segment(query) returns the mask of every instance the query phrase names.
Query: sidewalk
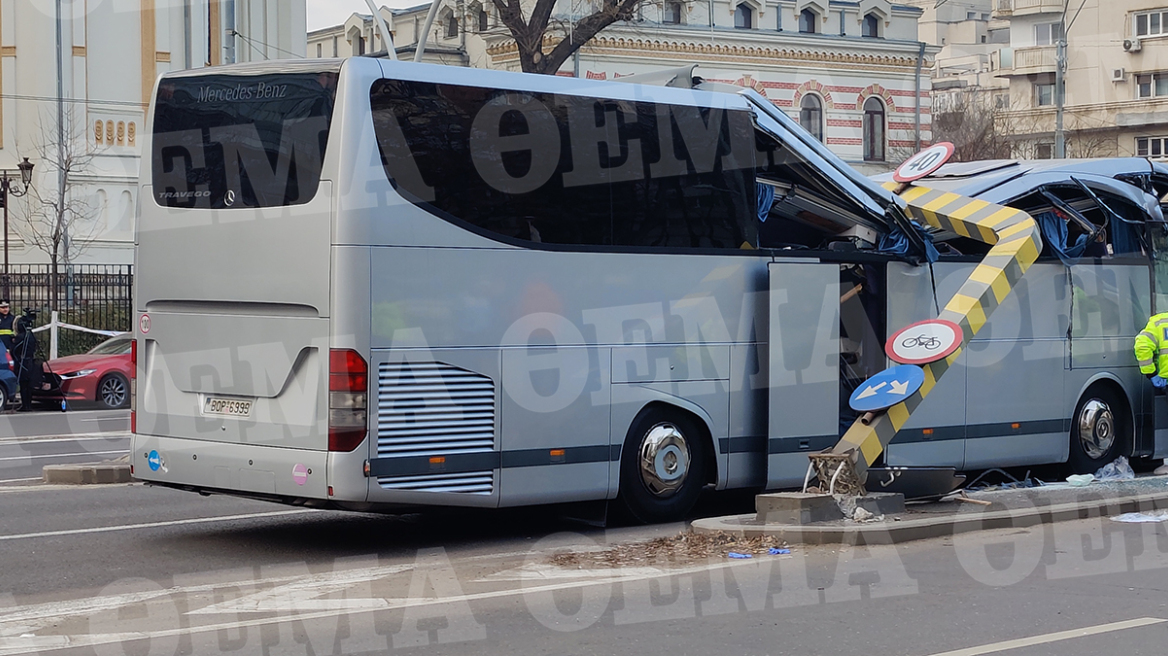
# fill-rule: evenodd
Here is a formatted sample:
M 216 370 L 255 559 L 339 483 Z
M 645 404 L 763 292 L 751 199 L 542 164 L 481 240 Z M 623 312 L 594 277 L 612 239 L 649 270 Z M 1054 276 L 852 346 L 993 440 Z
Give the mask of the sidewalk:
M 1073 487 L 1066 483 L 1056 483 L 1035 488 L 965 492 L 969 500 L 960 500 L 951 495 L 942 501 L 906 504 L 905 512 L 888 515 L 879 515 L 863 521 L 848 519 L 800 524 L 768 522 L 757 513 L 694 520 L 692 530 L 700 534 L 724 533 L 744 537 L 773 537 L 791 544 L 833 544 L 862 542 L 866 544 L 892 544 L 990 529 L 1017 528 L 1096 517 L 1110 517 L 1137 512 L 1149 513 L 1168 509 L 1168 476 L 1143 476 L 1132 481 L 1094 482 L 1084 487 Z

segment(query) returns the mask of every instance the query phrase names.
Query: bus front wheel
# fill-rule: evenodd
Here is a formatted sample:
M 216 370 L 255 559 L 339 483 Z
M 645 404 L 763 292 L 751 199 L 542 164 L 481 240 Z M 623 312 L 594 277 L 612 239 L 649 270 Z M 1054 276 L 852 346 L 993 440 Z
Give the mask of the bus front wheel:
M 681 412 L 672 412 L 662 408 L 647 408 L 638 415 L 631 426 L 622 451 L 621 460 L 620 496 L 625 506 L 635 519 L 645 523 L 651 523 L 681 520 L 692 508 L 704 484 L 705 453 L 702 442 L 703 434 L 695 422 Z
M 1078 402 L 1071 424 L 1071 440 L 1068 464 L 1073 474 L 1093 473 L 1122 454 L 1127 442 L 1129 430 L 1125 407 L 1121 398 L 1108 386 L 1096 386 L 1089 389 Z

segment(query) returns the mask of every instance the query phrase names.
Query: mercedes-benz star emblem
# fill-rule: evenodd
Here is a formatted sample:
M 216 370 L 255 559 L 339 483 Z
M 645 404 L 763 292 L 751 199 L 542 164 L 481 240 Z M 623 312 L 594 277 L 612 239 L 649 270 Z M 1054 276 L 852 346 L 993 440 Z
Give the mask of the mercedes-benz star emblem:
M 232 190 L 228 190 L 224 197 L 224 202 L 225 206 L 230 207 L 234 205 L 236 198 L 236 193 Z

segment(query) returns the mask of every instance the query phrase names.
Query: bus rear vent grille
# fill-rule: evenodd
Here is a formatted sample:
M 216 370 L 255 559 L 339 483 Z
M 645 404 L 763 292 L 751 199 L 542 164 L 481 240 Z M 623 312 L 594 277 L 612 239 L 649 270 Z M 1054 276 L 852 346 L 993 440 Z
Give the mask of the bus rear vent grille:
M 378 405 L 378 458 L 396 458 L 478 453 L 489 453 L 495 449 L 495 383 L 489 377 L 450 365 L 435 363 L 386 363 L 379 366 Z M 383 488 L 414 491 L 492 494 L 494 479 L 493 470 L 447 473 L 434 472 L 422 475 L 379 477 L 378 482 Z
M 403 476 L 393 477 L 378 477 L 378 483 L 382 488 L 405 491 L 438 492 L 484 495 L 490 495 L 493 489 L 494 471 L 489 471 L 449 474 Z

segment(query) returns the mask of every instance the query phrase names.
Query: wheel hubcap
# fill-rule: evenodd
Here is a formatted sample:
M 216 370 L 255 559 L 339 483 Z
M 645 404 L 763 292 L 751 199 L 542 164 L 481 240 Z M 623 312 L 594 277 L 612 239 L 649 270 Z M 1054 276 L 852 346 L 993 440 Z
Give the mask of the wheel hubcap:
M 1107 404 L 1097 399 L 1091 399 L 1084 405 L 1079 418 L 1079 438 L 1084 451 L 1091 459 L 1100 459 L 1110 450 L 1115 440 L 1115 420 L 1111 409 Z
M 663 497 L 671 495 L 681 488 L 688 476 L 690 463 L 690 453 L 686 438 L 675 425 L 664 423 L 651 428 L 642 440 L 639 457 L 641 479 L 647 489 L 656 496 Z
M 119 406 L 124 402 L 125 396 L 125 388 L 119 380 L 112 379 L 105 382 L 102 388 L 102 393 L 103 399 L 107 405 L 114 406 Z

